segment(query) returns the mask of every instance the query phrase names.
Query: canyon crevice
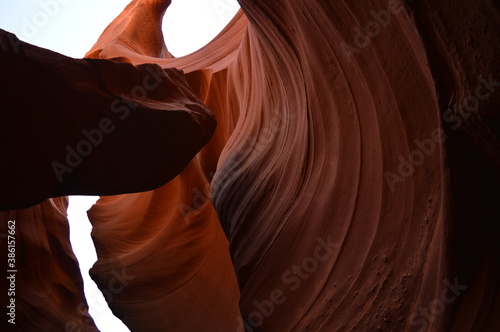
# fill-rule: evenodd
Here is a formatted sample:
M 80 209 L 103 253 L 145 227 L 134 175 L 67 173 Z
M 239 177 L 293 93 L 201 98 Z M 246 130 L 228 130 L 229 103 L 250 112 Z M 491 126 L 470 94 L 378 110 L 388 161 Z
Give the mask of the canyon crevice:
M 498 331 L 500 327 L 500 139 L 500 20 L 498 4 L 491 1 L 352 1 L 348 2 L 279 0 L 274 2 L 240 0 L 241 10 L 216 38 L 195 53 L 175 59 L 162 41 L 161 20 L 171 1 L 134 0 L 106 29 L 84 59 L 73 59 L 21 42 L 7 32 L 0 32 L 0 48 L 4 73 L 0 86 L 3 101 L 0 175 L 5 186 L 0 191 L 2 233 L 6 233 L 7 220 L 17 219 L 21 270 L 28 275 L 19 281 L 18 331 L 97 331 L 87 309 L 77 262 L 70 248 L 65 195 L 84 194 L 103 195 L 88 213 L 98 259 L 89 273 L 103 292 L 110 291 L 109 308 L 133 331 Z M 68 170 L 54 167 L 54 160 L 63 165 L 69 152 L 89 137 L 102 140 Z

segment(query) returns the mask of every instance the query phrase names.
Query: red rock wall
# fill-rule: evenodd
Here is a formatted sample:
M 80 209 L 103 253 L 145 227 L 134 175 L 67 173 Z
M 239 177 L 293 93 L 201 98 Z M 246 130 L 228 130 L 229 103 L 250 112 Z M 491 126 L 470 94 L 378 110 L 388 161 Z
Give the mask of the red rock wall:
M 120 275 L 126 277 L 119 292 L 112 294 L 111 309 L 134 331 L 315 331 L 495 331 L 499 329 L 499 226 L 499 78 L 498 6 L 490 1 L 439 2 L 417 1 L 332 2 L 328 1 L 240 1 L 242 10 L 223 32 L 204 48 L 183 58 L 172 58 L 162 41 L 161 19 L 169 1 L 134 1 L 113 21 L 87 56 L 134 64 L 152 63 L 183 70 L 194 93 L 214 114 L 219 124 L 212 139 L 176 178 L 160 188 L 144 193 L 103 197 L 89 212 L 99 259 L 90 273 L 104 291 Z
M 69 239 L 69 228 L 66 211 L 68 204 L 68 199 L 66 197 L 50 199 L 36 206 L 26 209 L 14 211 L 0 211 L 0 232 L 3 236 L 1 243 L 3 253 L 7 253 L 7 245 L 10 245 L 13 261 L 7 261 L 7 254 L 1 258 L 13 265 L 1 264 L 8 277 L 15 277 L 10 279 L 7 288 L 2 296 L 2 323 L 5 331 L 98 331 L 88 313 L 87 303 L 83 291 L 83 282 L 76 257 L 73 253 Z M 13 311 L 6 307 L 10 304 L 10 299 L 14 299 L 14 316 L 6 316 Z M 15 324 L 7 323 L 7 319 L 12 319 Z M 7 269 L 17 271 L 13 273 L 7 273 Z

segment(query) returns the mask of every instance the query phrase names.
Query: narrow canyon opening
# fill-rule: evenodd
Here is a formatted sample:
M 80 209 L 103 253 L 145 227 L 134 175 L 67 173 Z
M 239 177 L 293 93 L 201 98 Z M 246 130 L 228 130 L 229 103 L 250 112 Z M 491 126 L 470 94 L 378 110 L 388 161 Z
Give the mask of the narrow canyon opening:
M 140 331 L 210 332 L 365 331 L 498 331 L 500 312 L 500 209 L 500 133 L 499 6 L 487 0 L 457 2 L 389 0 L 359 1 L 237 0 L 243 10 L 213 39 L 237 10 L 236 0 L 30 0 L 0 3 L 0 119 L 0 236 L 8 269 L 6 300 L 3 311 L 12 331 Z
M 239 3 L 235 0 L 173 0 L 164 17 L 162 29 L 167 47 L 173 56 L 180 57 L 193 53 L 207 44 L 222 31 L 235 15 L 239 9 Z M 95 283 L 90 277 L 89 270 L 97 260 L 95 248 L 91 236 L 92 227 L 86 213 L 98 199 L 98 196 L 71 196 L 69 200 L 68 217 L 70 225 L 70 240 L 75 254 L 79 263 L 84 282 L 84 291 L 88 303 L 90 315 L 101 332 L 123 332 L 130 331 L 123 322 L 114 316 L 107 303 L 105 298 Z

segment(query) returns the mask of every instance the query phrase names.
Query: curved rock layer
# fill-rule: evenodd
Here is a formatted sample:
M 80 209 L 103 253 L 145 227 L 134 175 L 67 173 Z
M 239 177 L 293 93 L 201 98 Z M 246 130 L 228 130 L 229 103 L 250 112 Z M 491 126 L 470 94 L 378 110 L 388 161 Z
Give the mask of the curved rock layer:
M 499 8 L 491 1 L 417 1 L 383 0 L 342 2 L 282 0 L 273 2 L 240 0 L 242 9 L 220 35 L 201 50 L 181 58 L 172 58 L 163 42 L 161 19 L 170 1 L 134 0 L 108 27 L 86 57 L 141 64 L 151 63 L 183 70 L 194 93 L 215 115 L 219 124 L 213 137 L 179 175 L 162 187 L 149 192 L 103 197 L 89 212 L 99 259 L 90 273 L 105 294 L 111 291 L 110 308 L 134 331 L 490 331 L 498 331 L 500 322 L 499 245 L 499 132 L 500 79 Z
M 189 195 L 177 203 L 182 215 L 170 213 L 169 222 L 181 224 L 183 208 L 205 224 L 217 223 L 210 204 L 204 204 L 207 182 L 211 182 L 211 198 L 227 237 L 241 293 L 240 306 L 246 330 L 278 331 L 445 330 L 494 330 L 498 323 L 498 277 L 498 247 L 485 239 L 484 228 L 498 234 L 492 223 L 499 218 L 493 202 L 498 198 L 498 158 L 498 92 L 498 64 L 494 60 L 498 52 L 498 9 L 486 1 L 480 3 L 466 2 L 458 7 L 449 1 L 438 5 L 422 2 L 405 4 L 399 1 L 332 3 L 325 1 L 276 1 L 271 4 L 260 1 L 240 1 L 245 17 L 240 13 L 216 39 L 200 51 L 178 59 L 153 59 L 167 53 L 161 41 L 160 22 L 145 7 L 157 9 L 151 3 L 135 1 L 109 26 L 88 56 L 140 63 L 151 62 L 183 69 L 201 100 L 216 114 L 220 125 L 213 139 L 174 182 L 152 193 L 101 200 L 91 211 L 97 246 L 105 248 L 107 258 L 121 262 L 124 246 L 128 257 L 145 255 L 150 249 L 138 243 L 129 244 L 125 237 L 115 245 L 107 237 L 119 238 L 120 228 L 110 232 L 111 227 L 125 222 L 141 225 L 148 209 L 133 221 L 128 210 L 118 214 L 116 206 L 130 206 L 144 196 L 143 207 L 154 208 L 150 195 L 165 195 L 157 204 L 164 207 L 188 191 Z M 446 158 L 457 158 L 450 152 L 463 143 L 454 137 L 460 135 L 469 153 L 482 156 L 481 170 L 488 174 L 490 185 L 481 181 L 481 188 L 494 190 L 491 196 L 478 194 L 469 211 L 481 206 L 482 230 L 474 233 L 472 253 L 476 263 L 453 255 L 454 243 L 463 239 L 463 231 L 460 202 L 467 198 L 467 188 L 460 188 L 465 162 L 447 169 Z M 488 94 L 472 112 L 461 104 L 482 83 L 481 96 Z M 136 22 L 149 22 L 144 31 L 156 32 L 135 38 Z M 103 263 L 99 260 L 92 273 L 100 275 Z M 121 314 L 135 310 L 117 303 Z M 146 273 L 147 284 L 157 276 Z M 165 237 L 171 236 L 165 220 Z M 155 252 L 160 262 L 163 249 Z M 148 299 L 137 294 L 136 301 Z M 192 174 L 202 174 L 194 182 Z M 456 128 L 460 118 L 465 124 Z
M 12 211 L 0 211 L 0 228 L 2 249 L 7 249 L 7 245 L 15 249 L 7 251 L 14 254 L 14 261 L 9 261 L 13 266 L 2 265 L 7 276 L 4 278 L 11 277 L 7 286 L 9 294 L 2 295 L 2 316 L 4 320 L 3 326 L 9 331 L 98 331 L 88 313 L 87 303 L 83 291 L 83 282 L 77 261 L 69 242 L 69 228 L 66 211 L 69 202 L 65 196 L 48 200 L 34 207 L 22 210 Z M 11 320 L 16 324 L 6 323 L 7 319 Z M 15 299 L 14 305 L 11 304 L 10 299 Z M 10 270 L 18 271 L 13 273 L 6 271 Z M 14 312 L 10 309 L 8 305 L 14 308 Z M 7 254 L 4 260 L 7 264 Z M 15 315 L 9 317 L 10 312 Z

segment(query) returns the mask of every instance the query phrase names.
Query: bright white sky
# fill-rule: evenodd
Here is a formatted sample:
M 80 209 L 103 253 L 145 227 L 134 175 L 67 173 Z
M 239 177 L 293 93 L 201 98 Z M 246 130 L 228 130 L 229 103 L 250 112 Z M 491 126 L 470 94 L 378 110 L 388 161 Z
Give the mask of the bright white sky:
M 16 34 L 18 38 L 26 42 L 58 52 L 71 57 L 80 58 L 92 47 L 104 29 L 128 4 L 130 0 L 3 0 L 0 4 L 0 28 Z M 206 44 L 219 33 L 240 8 L 236 0 L 173 0 L 164 18 L 163 30 L 167 46 L 173 55 L 182 56 L 191 53 Z M 86 213 L 98 197 L 70 196 L 70 204 L 68 212 L 71 230 L 70 236 L 74 251 L 78 259 L 84 280 L 86 297 L 90 307 L 90 313 L 101 332 L 115 332 L 130 331 L 121 321 L 112 315 L 102 295 L 93 281 L 89 277 L 88 271 L 97 259 L 94 247 L 90 236 L 91 228 Z

